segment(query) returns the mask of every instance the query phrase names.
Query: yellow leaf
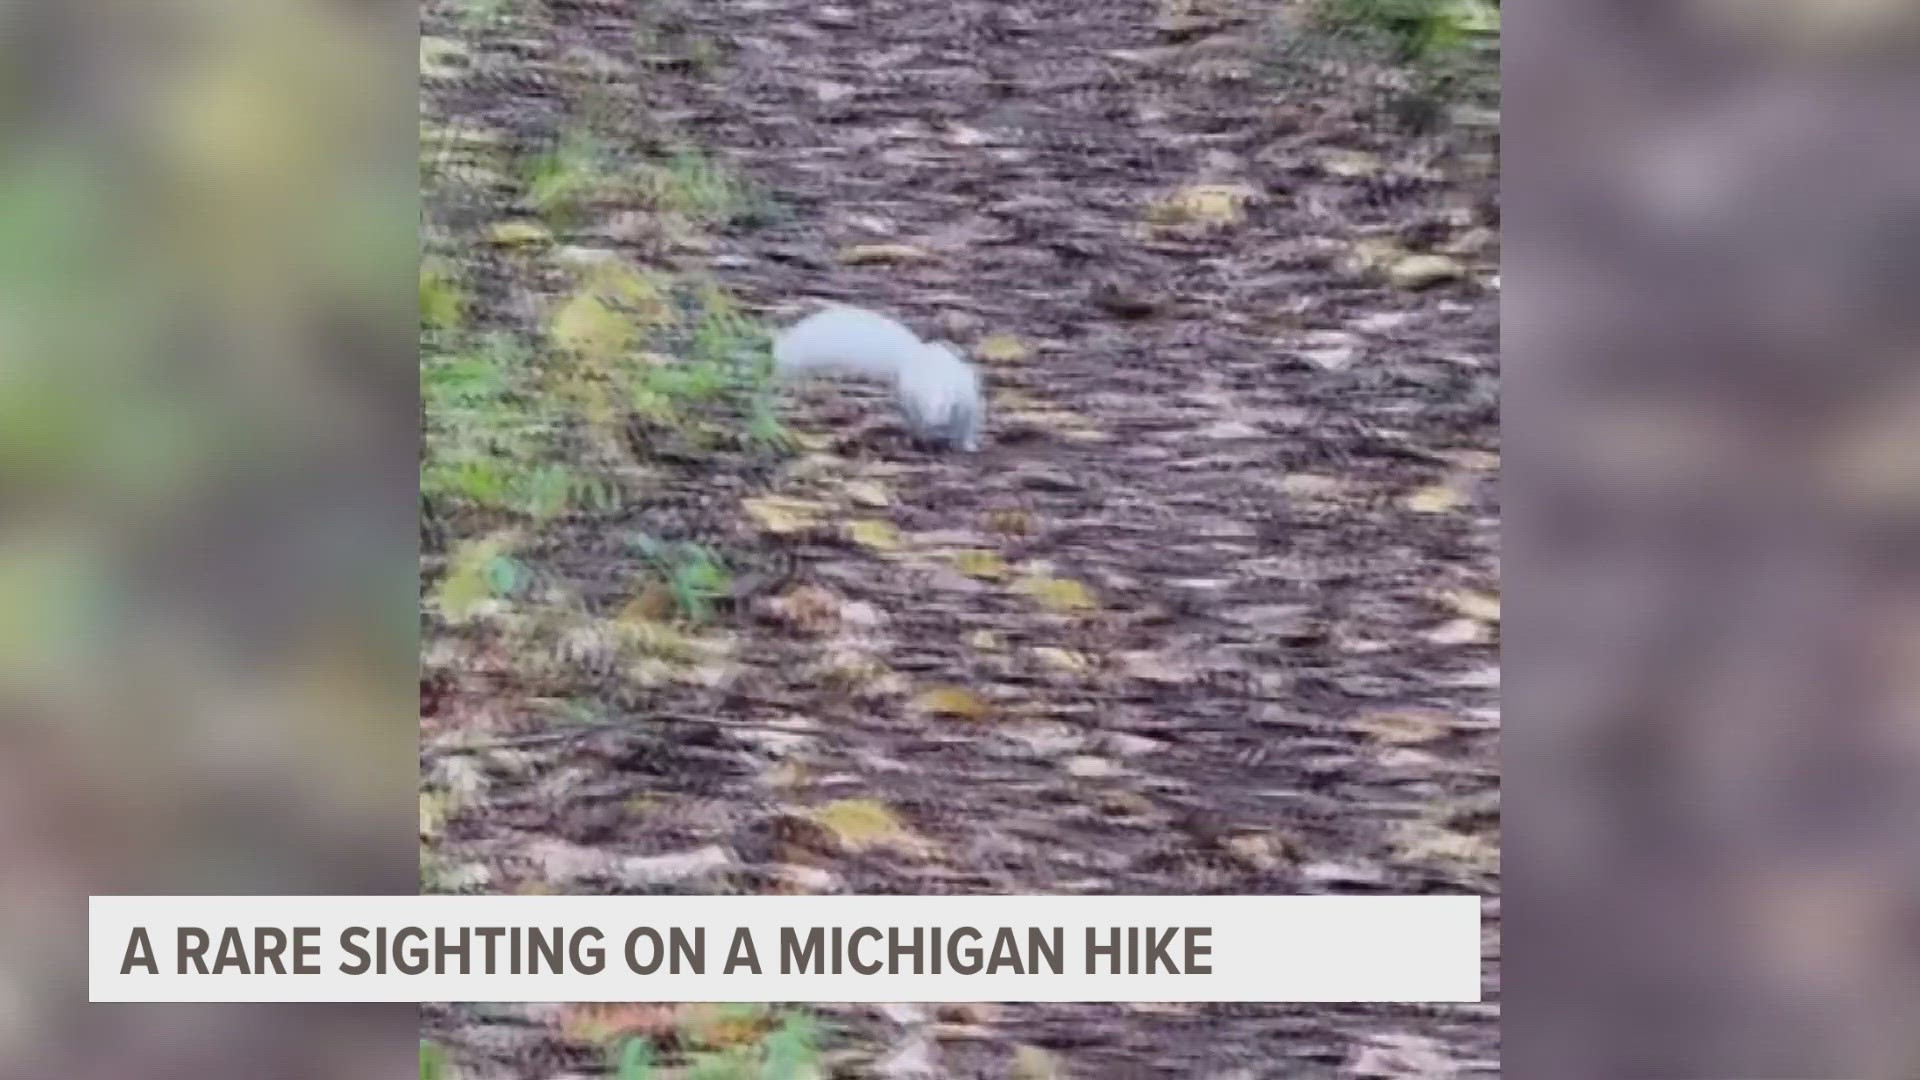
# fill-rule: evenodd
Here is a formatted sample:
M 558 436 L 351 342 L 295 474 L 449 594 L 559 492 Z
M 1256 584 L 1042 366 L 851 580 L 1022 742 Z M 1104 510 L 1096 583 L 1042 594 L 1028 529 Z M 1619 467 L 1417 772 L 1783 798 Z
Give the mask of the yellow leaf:
M 879 263 L 915 262 L 930 260 L 933 256 L 925 249 L 912 245 L 896 243 L 854 245 L 843 249 L 840 255 L 841 261 L 848 265 L 861 265 Z
M 1424 487 L 1412 492 L 1405 497 L 1404 504 L 1407 508 L 1417 513 L 1428 514 L 1442 514 L 1456 509 L 1465 501 L 1462 493 L 1452 486 L 1442 484 Z
M 969 576 L 986 580 L 1002 580 L 1008 575 L 1009 570 L 999 553 L 987 550 L 968 550 L 955 553 L 953 559 L 956 568 Z
M 1444 255 L 1424 254 L 1414 254 L 1395 261 L 1388 269 L 1389 280 L 1396 286 L 1408 290 L 1421 290 L 1444 282 L 1457 280 L 1465 276 L 1465 268 L 1457 261 Z
M 979 358 L 985 362 L 997 364 L 1015 364 L 1028 359 L 1029 351 L 1019 338 L 1011 334 L 997 333 L 988 336 L 978 344 L 975 351 Z
M 602 361 L 616 360 L 632 350 L 639 338 L 638 329 L 632 320 L 593 292 L 582 292 L 567 302 L 554 317 L 551 335 L 556 346 L 593 360 Z
M 844 845 L 855 850 L 899 843 L 909 838 L 908 832 L 893 812 L 880 802 L 870 799 L 844 799 L 817 808 L 809 815 L 814 822 L 831 833 Z
M 958 687 L 940 687 L 923 692 L 915 701 L 916 707 L 930 714 L 973 720 L 981 720 L 991 715 L 991 707 L 969 691 Z
M 1017 1047 L 1010 1075 L 1013 1080 L 1061 1080 L 1062 1072 L 1055 1058 L 1045 1050 L 1037 1046 L 1024 1045 Z
M 420 817 L 419 834 L 422 839 L 430 839 L 438 836 L 451 810 L 451 796 L 445 792 L 432 791 L 419 793 L 419 811 Z
M 816 527 L 825 507 L 818 503 L 782 497 L 764 497 L 744 500 L 743 507 L 764 532 L 776 535 L 788 535 L 804 532 Z
M 892 501 L 884 486 L 874 481 L 849 481 L 843 486 L 848 498 L 855 504 L 872 508 L 886 508 Z
M 1183 188 L 1151 209 L 1149 215 L 1153 222 L 1164 225 L 1193 224 L 1209 226 L 1233 225 L 1244 219 L 1246 205 L 1258 194 L 1247 185 L 1201 184 Z
M 673 307 L 663 289 L 649 276 L 621 262 L 614 261 L 595 264 L 584 281 L 584 288 L 605 300 L 631 311 L 636 321 L 645 326 L 663 325 L 673 320 Z
M 494 244 L 504 246 L 528 246 L 549 244 L 553 239 L 551 232 L 542 224 L 527 220 L 509 220 L 495 224 L 489 232 L 489 238 Z
M 1043 575 L 1035 575 L 1021 580 L 1017 586 L 1019 590 L 1050 610 L 1063 613 L 1093 610 L 1097 606 L 1090 592 L 1084 584 L 1071 579 L 1054 578 Z
M 1424 744 L 1442 738 L 1453 729 L 1446 714 L 1435 710 L 1419 709 L 1398 709 L 1364 714 L 1354 721 L 1356 727 L 1379 742 L 1399 746 Z
M 450 555 L 447 572 L 434 594 L 434 604 L 444 617 L 455 623 L 466 622 L 481 604 L 494 596 L 493 564 L 511 549 L 515 539 L 510 533 L 498 533 L 491 536 L 462 544 Z
M 1449 593 L 1444 600 L 1450 608 L 1462 616 L 1482 622 L 1497 623 L 1501 621 L 1501 601 L 1498 596 L 1480 591 L 1465 590 Z
M 1076 674 L 1083 674 L 1092 669 L 1092 662 L 1085 654 L 1062 648 L 1046 646 L 1032 648 L 1032 654 L 1048 666 L 1064 672 Z
M 1000 408 L 1010 420 L 1025 426 L 1043 429 L 1065 440 L 1080 443 L 1096 443 L 1108 441 L 1109 436 L 1087 417 L 1069 409 L 1040 405 L 1019 408 Z
M 990 512 L 988 516 L 988 526 L 992 531 L 1006 535 L 1021 536 L 1030 535 L 1033 531 L 1033 517 L 1028 511 L 1016 509 L 1004 509 Z
M 1383 170 L 1385 164 L 1377 154 L 1346 149 L 1332 149 L 1320 155 L 1320 167 L 1331 175 L 1346 178 L 1358 178 L 1375 175 Z
M 446 329 L 458 326 L 464 314 L 466 302 L 451 270 L 438 260 L 422 260 L 419 271 L 419 290 L 420 320 L 424 325 L 439 329 Z
M 679 1032 L 696 1045 L 713 1051 L 757 1043 L 772 1030 L 775 1021 L 772 1013 L 763 1007 L 705 1003 L 682 1006 L 685 1011 L 679 1027 Z
M 1001 634 L 988 630 L 977 630 L 969 633 L 965 639 L 969 646 L 980 651 L 991 652 L 1003 651 L 1006 646 L 1004 638 Z
M 1484 837 L 1461 832 L 1432 823 L 1419 823 L 1403 826 L 1399 832 L 1396 854 L 1399 861 L 1416 864 L 1456 864 L 1479 873 L 1492 873 L 1499 868 L 1500 854 L 1495 843 Z
M 897 529 L 888 522 L 869 519 L 849 523 L 849 532 L 853 540 L 862 546 L 874 551 L 885 552 L 896 550 L 900 547 L 901 539 Z

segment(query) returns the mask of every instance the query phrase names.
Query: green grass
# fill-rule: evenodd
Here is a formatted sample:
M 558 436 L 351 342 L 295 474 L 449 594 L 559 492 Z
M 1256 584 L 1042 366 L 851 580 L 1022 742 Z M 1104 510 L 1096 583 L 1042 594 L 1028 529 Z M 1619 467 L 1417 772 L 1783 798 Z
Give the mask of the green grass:
M 509 334 L 497 333 L 476 338 L 447 353 L 422 355 L 421 381 L 425 434 L 421 478 L 422 497 L 452 501 L 538 520 L 548 520 L 570 510 L 603 511 L 618 505 L 618 491 L 610 481 L 586 475 L 570 465 L 558 436 L 563 418 L 559 410 L 539 393 L 528 350 Z
M 1500 6 L 1495 0 L 1321 0 L 1314 13 L 1316 22 L 1325 30 L 1370 34 L 1386 46 L 1397 62 L 1413 64 L 1438 62 L 1475 46 L 1490 36 L 1497 38 L 1500 28 Z
M 1382 103 L 1386 115 L 1415 130 L 1430 130 L 1471 117 L 1498 117 L 1501 8 L 1497 0 L 1311 0 L 1306 32 L 1291 36 L 1281 50 L 1283 78 L 1321 81 L 1326 90 Z M 1396 74 L 1382 77 L 1381 68 Z
M 685 1063 L 669 1071 L 657 1069 L 655 1050 L 647 1039 L 632 1039 L 619 1046 L 613 1056 L 612 1071 L 617 1080 L 721 1080 L 812 1080 L 818 1076 L 822 1030 L 817 1020 L 807 1013 L 791 1012 L 781 1016 L 776 1028 L 755 1042 L 719 1048 L 696 1048 L 687 1054 Z M 755 1005 L 727 1007 L 749 1021 L 766 1016 L 766 1007 Z
M 446 1051 L 437 1044 L 427 1040 L 420 1040 L 420 1080 L 447 1080 L 453 1075 Z
M 670 592 L 682 617 L 694 623 L 705 623 L 711 619 L 716 602 L 730 595 L 734 577 L 721 556 L 706 546 L 690 542 L 668 542 L 642 535 L 631 540 L 632 547 L 648 561 Z

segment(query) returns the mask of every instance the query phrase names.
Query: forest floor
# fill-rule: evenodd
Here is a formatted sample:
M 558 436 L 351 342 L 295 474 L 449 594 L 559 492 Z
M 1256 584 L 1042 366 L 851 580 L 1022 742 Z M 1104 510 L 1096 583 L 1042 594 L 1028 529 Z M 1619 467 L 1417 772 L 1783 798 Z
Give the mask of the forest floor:
M 1473 1006 L 1031 1005 L 824 1008 L 823 1076 L 1432 1077 L 1498 1074 L 1498 178 L 1455 170 L 1445 143 L 1377 121 L 1352 85 L 1276 75 L 1274 6 L 1052 0 L 589 2 L 431 4 L 422 54 L 426 249 L 449 269 L 422 302 L 460 310 L 436 341 L 489 332 L 522 343 L 526 377 L 580 410 L 555 421 L 576 468 L 604 476 L 608 495 L 544 515 L 428 498 L 422 695 L 423 890 L 473 892 L 1099 894 L 1475 892 L 1487 896 L 1487 1003 Z M 549 352 L 645 340 L 652 281 L 775 326 L 828 299 L 873 306 L 980 360 L 992 399 L 985 449 L 971 456 L 914 450 L 878 396 L 815 386 L 780 398 L 793 449 L 698 439 L 632 416 Z M 726 1051 L 725 1018 L 638 1006 L 430 1006 L 425 1031 L 469 1077 L 597 1075 L 619 1037 L 650 1037 L 666 1055 Z M 517 160 L 589 127 L 616 162 L 660 162 L 651 179 L 563 200 L 564 162 L 526 182 Z M 623 324 L 568 322 L 570 290 L 614 263 L 627 268 Z M 778 1024 L 774 1010 L 727 1030 Z

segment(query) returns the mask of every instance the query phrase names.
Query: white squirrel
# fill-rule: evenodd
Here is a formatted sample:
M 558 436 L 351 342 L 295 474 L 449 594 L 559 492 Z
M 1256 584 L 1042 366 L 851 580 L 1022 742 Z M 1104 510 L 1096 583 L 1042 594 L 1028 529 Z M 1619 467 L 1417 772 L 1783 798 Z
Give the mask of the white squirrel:
M 890 383 L 908 426 L 917 438 L 941 442 L 968 452 L 979 450 L 985 418 L 985 404 L 977 371 L 949 342 L 923 342 L 912 330 L 892 318 L 858 307 L 838 305 L 814 313 L 778 334 L 772 347 L 776 374 L 788 378 L 811 374 L 873 378 Z

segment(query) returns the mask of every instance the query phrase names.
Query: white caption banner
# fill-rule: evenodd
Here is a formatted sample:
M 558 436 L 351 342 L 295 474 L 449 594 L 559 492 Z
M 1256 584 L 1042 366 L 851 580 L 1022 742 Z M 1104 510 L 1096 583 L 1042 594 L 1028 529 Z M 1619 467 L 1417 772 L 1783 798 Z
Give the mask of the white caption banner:
M 90 1000 L 97 1002 L 472 1002 L 701 1001 L 714 1002 L 1475 1002 L 1481 1000 L 1480 899 L 1472 896 L 926 897 L 874 896 L 581 897 L 535 896 L 254 897 L 98 896 L 90 899 Z

